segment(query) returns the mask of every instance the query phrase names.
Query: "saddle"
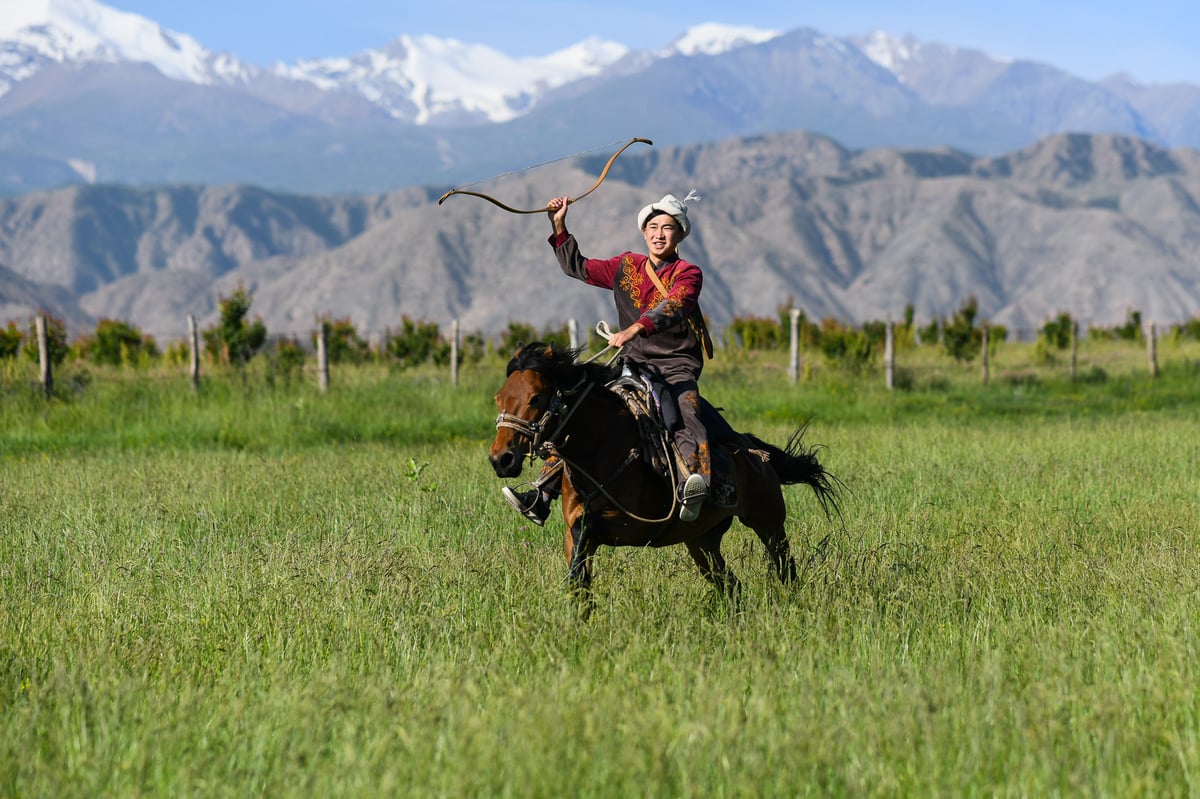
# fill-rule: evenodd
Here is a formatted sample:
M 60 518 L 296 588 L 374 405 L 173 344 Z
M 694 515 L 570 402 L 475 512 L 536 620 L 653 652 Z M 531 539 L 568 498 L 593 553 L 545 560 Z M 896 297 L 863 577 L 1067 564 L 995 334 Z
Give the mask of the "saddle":
M 638 424 L 640 434 L 642 459 L 673 486 L 678 483 L 678 475 L 685 472 L 687 468 L 666 422 L 661 399 L 664 393 L 656 385 L 657 381 L 635 364 L 624 363 L 619 377 L 607 384 L 607 388 L 623 400 Z M 732 462 L 728 450 L 742 442 L 742 436 L 732 428 L 716 408 L 701 396 L 701 408 L 700 419 L 708 432 L 712 462 L 712 485 L 710 489 L 710 501 L 718 505 L 731 507 L 736 504 L 735 488 L 732 478 Z

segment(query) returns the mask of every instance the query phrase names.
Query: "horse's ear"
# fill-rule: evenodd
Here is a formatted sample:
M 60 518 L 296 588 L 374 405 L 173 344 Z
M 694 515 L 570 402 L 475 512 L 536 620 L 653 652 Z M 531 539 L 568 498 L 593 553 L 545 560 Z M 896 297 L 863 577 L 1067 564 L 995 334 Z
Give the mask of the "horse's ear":
M 553 360 L 555 355 L 554 344 L 547 344 L 544 350 L 544 354 L 547 359 Z
M 516 345 L 516 349 L 513 354 L 513 358 L 515 358 L 521 353 L 525 346 L 524 342 L 518 341 Z

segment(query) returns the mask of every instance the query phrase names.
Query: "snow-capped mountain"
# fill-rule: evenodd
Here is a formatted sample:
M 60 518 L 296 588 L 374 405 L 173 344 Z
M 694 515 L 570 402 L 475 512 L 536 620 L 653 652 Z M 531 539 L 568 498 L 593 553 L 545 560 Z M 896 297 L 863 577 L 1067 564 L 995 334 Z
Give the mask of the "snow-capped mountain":
M 889 71 L 895 74 L 903 81 L 905 67 L 910 64 L 919 60 L 925 44 L 910 36 L 898 37 L 883 31 L 873 31 L 859 41 L 860 49 L 871 59 Z
M 750 27 L 708 23 L 691 27 L 668 45 L 663 52 L 664 55 L 717 55 L 744 46 L 764 43 L 781 35 L 780 31 L 758 29 Z
M 487 46 L 466 44 L 453 39 L 402 35 L 382 50 L 371 50 L 349 57 L 306 60 L 293 65 L 276 65 L 271 71 L 282 77 L 309 82 L 324 90 L 348 90 L 361 95 L 394 117 L 409 118 L 416 124 L 426 124 L 435 119 L 480 117 L 487 122 L 506 122 L 526 112 L 545 91 L 598 73 L 629 53 L 623 45 L 594 38 L 540 58 L 513 58 Z
M 1015 65 L 1012 60 L 983 53 L 979 51 L 933 42 L 923 42 L 910 35 L 899 37 L 883 31 L 874 31 L 862 37 L 849 37 L 851 41 L 869 58 L 894 75 L 902 83 L 917 92 L 927 100 L 937 103 L 967 103 L 982 89 Z
M 401 35 L 382 50 L 369 50 L 349 57 L 308 60 L 292 65 L 277 65 L 271 70 L 281 77 L 308 82 L 326 90 L 348 90 L 361 95 L 394 117 L 420 124 L 472 121 L 506 122 L 528 113 L 549 90 L 600 74 L 632 53 L 622 44 L 593 37 L 542 57 L 513 58 L 490 47 L 434 37 Z M 714 55 L 772 39 L 779 33 L 741 26 L 706 24 L 691 28 L 658 53 L 650 54 L 649 61 L 679 55 Z
M 385 47 L 344 57 L 307 60 L 259 70 L 230 55 L 213 54 L 190 36 L 169 30 L 141 16 L 112 9 L 95 0 L 6 0 L 6 9 L 0 17 L 0 94 L 52 64 L 95 61 L 148 63 L 168 78 L 195 84 L 250 84 L 266 74 L 312 85 L 325 92 L 348 92 L 360 96 L 394 118 L 419 125 L 434 123 L 507 122 L 529 112 L 547 91 L 599 74 L 631 53 L 625 45 L 592 37 L 543 57 L 513 58 L 490 47 L 428 36 L 401 35 Z M 715 55 L 776 37 L 779 33 L 742 26 L 707 24 L 693 27 L 649 60 L 680 55 Z
M 379 191 L 398 186 L 460 183 L 562 155 L 564 140 L 586 144 L 627 139 L 634 132 L 661 145 L 702 142 L 786 130 L 818 132 L 852 148 L 947 146 L 975 154 L 996 154 L 1061 131 L 1130 134 L 1164 146 L 1200 147 L 1200 86 L 1144 87 L 1130 81 L 1097 84 L 1045 64 L 999 59 L 978 51 L 877 33 L 862 37 L 834 37 L 809 28 L 778 31 L 717 24 L 696 25 L 659 49 L 631 50 L 617 42 L 589 39 L 544 56 L 516 59 L 489 47 L 427 36 L 399 35 L 385 46 L 357 54 L 260 68 L 207 50 L 194 38 L 94 0 L 0 0 L 0 195 L 75 182 L 240 182 L 299 191 Z
M 0 19 L 0 95 L 9 90 L 12 85 L 31 76 L 50 64 L 78 61 L 130 62 L 151 64 L 167 78 L 199 84 L 229 82 L 243 78 L 253 70 L 230 56 L 213 54 L 190 36 L 169 30 L 141 16 L 116 10 L 93 0 L 6 0 Z

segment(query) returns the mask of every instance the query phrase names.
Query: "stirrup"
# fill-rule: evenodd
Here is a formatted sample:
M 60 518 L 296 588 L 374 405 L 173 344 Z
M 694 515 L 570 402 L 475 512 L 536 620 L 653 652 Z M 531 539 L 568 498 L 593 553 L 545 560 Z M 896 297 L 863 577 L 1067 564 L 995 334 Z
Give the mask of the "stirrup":
M 519 495 L 507 486 L 501 488 L 502 496 L 511 507 L 526 518 L 539 526 L 543 526 L 549 515 L 550 508 L 549 502 L 544 500 L 542 492 L 536 488 L 530 491 L 523 492 Z

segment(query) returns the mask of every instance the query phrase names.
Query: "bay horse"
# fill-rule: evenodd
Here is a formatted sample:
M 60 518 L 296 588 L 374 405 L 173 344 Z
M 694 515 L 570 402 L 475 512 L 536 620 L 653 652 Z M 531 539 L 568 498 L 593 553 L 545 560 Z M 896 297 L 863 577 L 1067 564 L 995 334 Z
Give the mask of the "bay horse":
M 765 442 L 751 434 L 735 432 L 718 416 L 727 434 L 712 437 L 714 468 L 720 458 L 734 497 L 722 504 L 707 500 L 695 522 L 679 521 L 675 481 L 644 456 L 642 429 L 625 400 L 609 387 L 620 377 L 621 365 L 577 361 L 579 351 L 537 342 L 521 345 L 507 366 L 506 379 L 495 398 L 499 413 L 488 459 L 499 478 L 514 478 L 521 473 L 525 459 L 556 457 L 563 463 L 562 512 L 566 526 L 565 547 L 569 582 L 575 592 L 588 597 L 592 580 L 592 558 L 600 546 L 666 546 L 683 543 L 705 578 L 719 591 L 736 600 L 741 586 L 721 554 L 721 541 L 735 518 L 754 531 L 763 543 L 773 572 L 786 584 L 798 576 L 785 529 L 786 508 L 781 485 L 807 483 L 827 516 L 838 509 L 838 480 L 820 465 L 813 449 L 806 449 L 800 440 L 807 425 L 800 425 L 783 448 Z

